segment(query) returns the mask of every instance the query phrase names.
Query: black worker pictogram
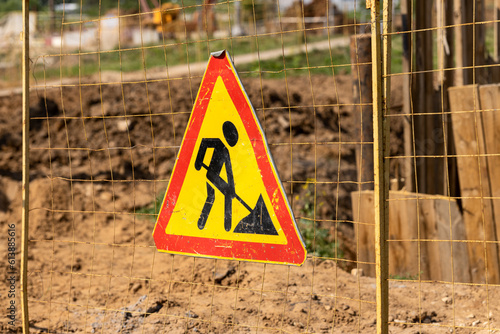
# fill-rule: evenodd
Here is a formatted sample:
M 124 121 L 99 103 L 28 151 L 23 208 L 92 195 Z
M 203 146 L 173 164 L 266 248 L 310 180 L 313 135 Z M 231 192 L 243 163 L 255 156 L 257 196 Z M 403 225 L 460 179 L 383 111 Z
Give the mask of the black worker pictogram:
M 207 197 L 198 221 L 198 229 L 204 229 L 216 198 L 216 192 L 213 186 L 224 196 L 224 228 L 228 233 L 232 227 L 232 202 L 235 197 L 250 213 L 250 214 L 242 219 L 234 229 L 233 233 L 250 233 L 255 234 L 278 235 L 264 202 L 264 201 L 261 193 L 253 210 L 241 197 L 236 194 L 235 184 L 229 150 L 220 138 L 203 138 L 200 144 L 195 162 L 195 170 L 200 171 L 202 167 L 206 170 L 206 179 Z M 222 127 L 224 138 L 229 147 L 233 147 L 237 144 L 239 137 L 238 132 L 233 122 L 225 121 Z M 209 148 L 214 150 L 211 160 L 208 166 L 202 162 Z M 225 168 L 227 182 L 221 175 L 223 166 Z

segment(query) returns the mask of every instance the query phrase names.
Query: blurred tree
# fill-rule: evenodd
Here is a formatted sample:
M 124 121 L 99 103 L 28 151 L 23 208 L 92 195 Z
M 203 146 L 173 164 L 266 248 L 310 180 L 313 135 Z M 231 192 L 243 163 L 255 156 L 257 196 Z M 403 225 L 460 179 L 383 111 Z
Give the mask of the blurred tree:
M 124 10 L 139 10 L 139 0 L 121 0 L 116 1 L 102 0 L 83 0 L 83 13 L 90 16 L 96 16 L 103 15 L 111 9 L 118 7 L 118 1 L 121 9 Z M 63 0 L 30 0 L 30 10 L 54 12 L 56 6 L 63 3 Z M 22 11 L 22 0 L 0 0 L 0 15 L 13 11 Z M 156 7 L 160 0 L 146 0 L 150 6 L 151 9 Z M 80 5 L 80 0 L 64 0 L 64 3 L 75 3 Z M 175 0 L 161 0 L 161 3 L 172 2 L 176 3 L 181 1 Z
M 22 1 L 18 0 L 1 0 L 0 3 L 0 15 L 2 15 L 8 12 L 15 11 L 21 11 L 22 9 Z M 42 6 L 41 1 L 44 1 L 42 0 L 31 0 L 30 3 L 30 9 L 33 10 L 39 10 Z
M 249 21 L 253 24 L 257 23 L 263 20 L 265 15 L 265 4 L 266 0 L 243 0 L 242 3 L 242 18 L 245 23 Z
M 48 4 L 50 15 L 50 23 L 49 28 L 51 32 L 55 31 L 55 7 L 54 0 L 48 0 Z
M 0 12 L 7 12 L 14 11 L 18 11 L 22 9 L 22 2 L 18 0 L 5 0 L 7 1 L 0 2 Z

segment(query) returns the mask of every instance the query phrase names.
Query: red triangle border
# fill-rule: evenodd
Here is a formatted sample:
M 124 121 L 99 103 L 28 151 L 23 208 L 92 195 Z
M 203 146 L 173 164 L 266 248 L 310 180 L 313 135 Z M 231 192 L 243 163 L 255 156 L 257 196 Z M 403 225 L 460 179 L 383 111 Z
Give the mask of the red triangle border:
M 264 134 L 247 96 L 230 60 L 227 52 L 223 52 L 219 55 L 211 56 L 196 99 L 181 147 L 158 218 L 153 235 L 158 250 L 172 253 L 197 256 L 296 265 L 300 265 L 305 261 L 306 251 L 292 214 L 287 208 L 288 204 L 279 181 L 273 172 L 274 165 L 267 153 Z M 279 208 L 273 202 L 273 209 L 288 241 L 287 245 L 238 241 L 166 234 L 165 230 L 174 209 L 184 181 L 195 146 L 211 97 L 218 76 L 222 78 L 228 92 L 242 120 L 253 147 L 256 158 L 267 193 L 270 200 L 277 189 Z

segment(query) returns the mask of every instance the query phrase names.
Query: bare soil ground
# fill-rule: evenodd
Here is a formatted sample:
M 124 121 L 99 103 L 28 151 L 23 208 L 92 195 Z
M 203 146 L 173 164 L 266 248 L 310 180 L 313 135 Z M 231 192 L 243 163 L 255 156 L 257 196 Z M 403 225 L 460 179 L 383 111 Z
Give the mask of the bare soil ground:
M 311 218 L 307 207 L 314 203 L 314 187 L 310 181 L 316 180 L 317 228 L 329 229 L 329 241 L 339 243 L 339 260 L 309 258 L 301 268 L 175 256 L 156 252 L 152 238 L 154 220 L 137 214 L 138 210 L 151 204 L 166 187 L 199 84 L 200 79 L 115 85 L 71 87 L 34 91 L 31 96 L 31 149 L 29 291 L 32 332 L 151 333 L 301 332 L 330 333 L 375 332 L 375 278 L 352 276 L 349 271 L 356 266 L 356 244 L 352 223 L 350 192 L 357 189 L 354 152 L 356 139 L 352 102 L 351 77 L 343 75 L 335 78 L 321 77 L 298 77 L 280 80 L 243 79 L 243 83 L 265 130 L 275 162 L 296 216 L 300 219 Z M 499 292 L 496 286 L 447 285 L 434 282 L 403 281 L 390 281 L 392 333 L 445 333 L 454 326 L 469 327 L 455 330 L 460 333 L 478 333 L 499 326 Z M 0 233 L 6 236 L 7 222 L 16 224 L 20 243 L 21 177 L 21 96 L 0 97 Z M 395 122 L 392 126 L 391 151 L 395 155 L 401 148 L 401 126 Z M 6 280 L 0 282 L 0 305 L 7 305 Z M 19 328 L 8 326 L 3 306 L 0 327 L 5 333 Z M 398 112 L 399 83 L 394 80 L 394 112 Z M 0 258 L 6 258 L 6 247 L 1 247 Z M 8 276 L 6 267 L 2 266 L 2 278 Z

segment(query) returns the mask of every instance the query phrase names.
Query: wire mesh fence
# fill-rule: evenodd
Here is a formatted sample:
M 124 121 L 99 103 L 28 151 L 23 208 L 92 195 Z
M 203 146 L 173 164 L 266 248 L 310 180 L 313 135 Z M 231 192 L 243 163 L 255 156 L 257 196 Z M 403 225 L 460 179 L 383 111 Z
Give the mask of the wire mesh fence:
M 354 86 L 350 74 L 371 61 L 358 61 L 356 52 L 351 56 L 349 35 L 369 32 L 368 11 L 360 3 L 245 1 L 159 2 L 157 9 L 144 0 L 125 10 L 119 1 L 106 11 L 102 2 L 95 17 L 84 12 L 92 2 L 81 1 L 77 13 L 64 10 L 57 17 L 56 32 L 48 41 L 43 54 L 32 55 L 30 117 L 30 213 L 28 291 L 31 330 L 49 332 L 247 332 L 333 332 L 339 329 L 349 332 L 361 332 L 375 328 L 375 285 L 350 271 L 358 266 L 359 241 L 355 236 L 350 193 L 373 181 L 373 177 L 360 182 L 356 170 L 356 152 L 370 146 L 371 140 L 361 136 L 361 122 L 370 122 L 355 116 L 359 109 L 372 103 L 352 96 L 364 83 L 358 79 Z M 260 121 L 309 253 L 306 263 L 301 268 L 234 261 L 206 259 L 158 253 L 151 236 L 157 212 L 170 177 L 210 52 L 227 48 Z M 154 21 L 159 12 L 162 21 Z
M 470 332 L 499 330 L 497 296 L 499 275 L 496 178 L 498 150 L 496 130 L 500 73 L 498 47 L 499 3 L 485 0 L 441 1 L 372 1 L 370 11 L 364 1 L 214 1 L 194 2 L 118 1 L 114 4 L 83 0 L 75 6 L 63 6 L 61 12 L 49 18 L 50 36 L 44 35 L 44 47 L 32 49 L 29 122 L 30 176 L 28 287 L 30 329 L 34 332 L 169 332 L 344 333 L 384 331 L 387 325 L 392 332 Z M 307 261 L 300 267 L 189 257 L 158 252 L 151 235 L 211 52 L 227 49 L 260 122 L 308 252 Z M 14 135 L 2 138 L 2 184 L 5 188 L 19 186 L 20 139 Z M 0 102 L 4 130 L 19 127 L 21 121 L 8 113 L 20 105 L 21 96 L 11 94 Z M 22 205 L 13 192 L 5 192 L 7 209 L 1 219 L 17 221 L 14 214 Z M 2 322 L 3 332 L 20 331 L 19 320 L 14 327 Z M 388 219 L 377 201 L 380 194 L 388 207 Z M 384 112 L 377 123 L 372 120 L 382 106 Z M 30 42 L 35 45 L 42 35 L 34 34 Z M 379 49 L 381 41 L 391 52 Z
M 499 107 L 498 98 L 498 1 L 400 1 L 401 17 L 395 16 L 393 32 L 384 36 L 392 38 L 393 47 L 391 79 L 394 87 L 399 86 L 397 93 L 392 95 L 392 109 L 387 109 L 385 117 L 391 125 L 390 150 L 387 156 L 391 167 L 391 190 L 389 198 L 389 217 L 390 325 L 398 327 L 412 326 L 420 331 L 445 332 L 490 332 L 498 330 L 498 236 L 494 211 L 497 204 L 495 175 L 498 165 L 494 162 L 499 152 L 491 131 L 497 128 L 495 117 Z M 413 306 L 402 308 L 405 303 Z M 407 301 L 401 301 L 402 294 Z

